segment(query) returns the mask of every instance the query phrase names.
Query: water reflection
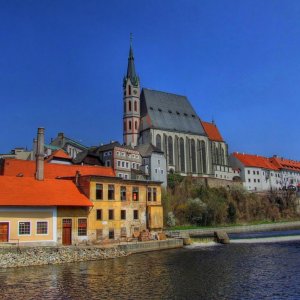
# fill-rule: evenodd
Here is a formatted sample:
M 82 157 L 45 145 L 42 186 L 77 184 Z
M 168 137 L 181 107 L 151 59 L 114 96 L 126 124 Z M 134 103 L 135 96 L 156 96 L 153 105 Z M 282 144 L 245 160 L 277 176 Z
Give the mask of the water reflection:
M 224 246 L 174 250 L 133 255 L 119 259 L 60 265 L 1 270 L 0 275 L 1 284 L 0 289 L 1 299 L 298 299 L 300 294 L 300 242 L 290 242 L 286 243 L 262 244 L 232 244 Z

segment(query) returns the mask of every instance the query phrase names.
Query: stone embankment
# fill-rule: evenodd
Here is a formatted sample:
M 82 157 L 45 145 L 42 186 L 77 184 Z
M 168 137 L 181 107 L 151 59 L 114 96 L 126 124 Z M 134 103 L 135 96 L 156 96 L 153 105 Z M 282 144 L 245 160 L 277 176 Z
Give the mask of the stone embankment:
M 27 248 L 23 248 L 5 249 L 1 249 L 0 254 L 0 268 L 19 267 L 39 265 L 57 264 L 86 261 L 106 259 L 120 257 L 129 255 L 128 253 L 117 247 L 109 248 L 86 247 L 82 248 L 78 247 L 53 247 L 49 248 L 43 247 L 33 247 Z

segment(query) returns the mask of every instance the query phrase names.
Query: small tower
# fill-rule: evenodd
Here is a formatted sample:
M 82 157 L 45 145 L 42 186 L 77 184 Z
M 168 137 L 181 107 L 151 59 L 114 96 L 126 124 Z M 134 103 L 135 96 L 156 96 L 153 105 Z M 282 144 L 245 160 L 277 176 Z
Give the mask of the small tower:
M 138 143 L 139 130 L 140 120 L 140 85 L 139 78 L 135 72 L 134 57 L 132 47 L 132 33 L 130 36 L 130 47 L 128 61 L 127 73 L 124 77 L 123 84 L 123 103 L 124 107 L 123 120 L 123 140 L 125 145 L 132 146 L 136 146 Z

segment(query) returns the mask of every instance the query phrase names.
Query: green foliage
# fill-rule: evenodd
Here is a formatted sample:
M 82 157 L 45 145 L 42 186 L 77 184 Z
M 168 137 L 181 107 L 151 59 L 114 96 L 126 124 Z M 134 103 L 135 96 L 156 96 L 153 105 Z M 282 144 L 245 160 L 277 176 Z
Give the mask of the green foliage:
M 296 214 L 295 202 L 290 194 L 284 193 L 257 194 L 248 192 L 241 186 L 233 186 L 229 188 L 219 187 L 210 188 L 204 185 L 206 181 L 201 181 L 201 179 L 195 179 L 191 177 L 183 177 L 178 174 L 170 174 L 168 177 L 168 186 L 167 190 L 163 192 L 162 198 L 166 225 L 173 228 L 175 219 L 178 226 L 211 226 L 241 223 L 268 221 L 277 221 L 283 219 L 295 218 Z

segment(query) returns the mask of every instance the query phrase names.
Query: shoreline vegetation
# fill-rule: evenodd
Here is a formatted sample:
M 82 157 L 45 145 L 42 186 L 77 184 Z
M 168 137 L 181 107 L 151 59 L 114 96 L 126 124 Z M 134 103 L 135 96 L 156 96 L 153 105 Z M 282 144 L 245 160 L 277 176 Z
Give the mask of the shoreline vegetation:
M 262 193 L 255 193 L 246 191 L 242 186 L 238 184 L 225 187 L 210 187 L 198 181 L 197 178 L 181 176 L 175 173 L 168 176 L 168 186 L 163 192 L 162 197 L 162 201 L 164 208 L 164 222 L 167 230 L 202 229 L 206 229 L 220 227 L 231 227 L 247 225 L 267 224 L 300 220 L 299 201 L 296 192 L 290 191 L 273 191 Z

